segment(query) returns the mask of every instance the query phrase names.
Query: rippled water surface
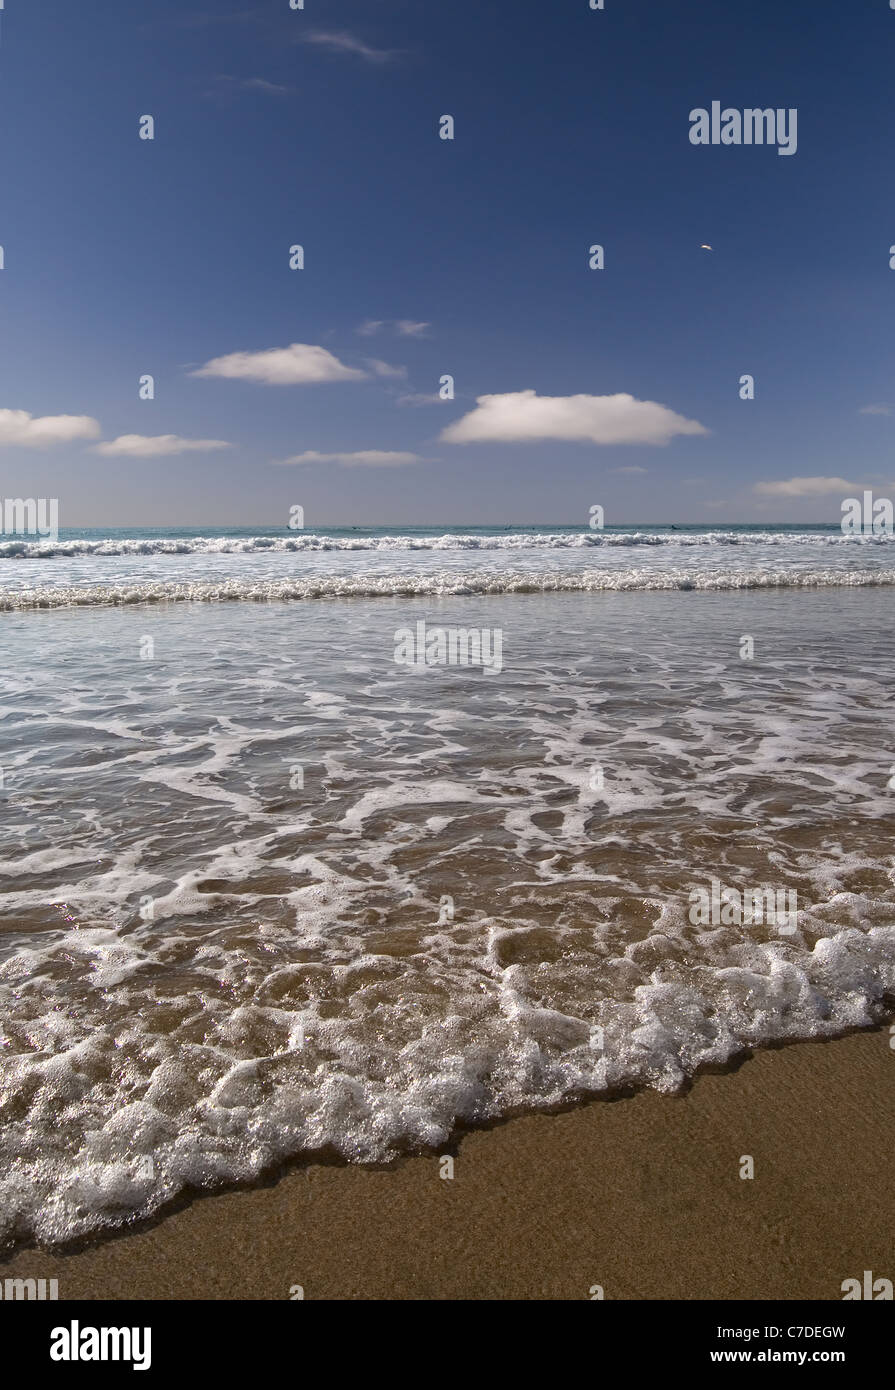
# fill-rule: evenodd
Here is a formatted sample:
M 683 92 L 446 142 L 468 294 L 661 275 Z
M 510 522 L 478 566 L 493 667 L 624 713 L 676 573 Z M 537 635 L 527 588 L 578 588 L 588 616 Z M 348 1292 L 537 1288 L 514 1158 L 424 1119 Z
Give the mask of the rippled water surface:
M 499 573 L 610 576 L 635 561 L 655 578 L 680 567 L 731 576 L 764 569 L 770 550 L 791 579 L 802 565 L 833 571 L 839 580 L 772 587 L 583 585 L 568 592 L 462 585 L 406 596 L 400 585 L 494 569 L 498 548 L 449 548 L 345 550 L 75 556 L 13 562 L 0 575 L 0 598 L 38 588 L 328 581 L 326 601 L 95 603 L 8 610 L 2 617 L 0 921 L 0 1233 L 58 1240 L 146 1215 L 184 1187 L 252 1177 L 283 1158 L 321 1151 L 368 1162 L 444 1141 L 456 1126 L 634 1083 L 671 1091 L 700 1065 L 766 1040 L 827 1035 L 880 1018 L 884 993 L 895 988 L 893 656 L 887 543 L 849 544 L 821 532 L 816 539 L 506 546 Z M 503 670 L 396 665 L 395 630 L 419 622 L 501 631 Z M 734 889 L 770 885 L 798 892 L 797 929 L 690 921 L 689 891 L 714 879 Z M 334 581 L 393 582 L 365 599 L 339 597 Z M 741 659 L 743 636 L 753 638 L 754 659 Z M 874 581 L 852 583 L 854 560 Z

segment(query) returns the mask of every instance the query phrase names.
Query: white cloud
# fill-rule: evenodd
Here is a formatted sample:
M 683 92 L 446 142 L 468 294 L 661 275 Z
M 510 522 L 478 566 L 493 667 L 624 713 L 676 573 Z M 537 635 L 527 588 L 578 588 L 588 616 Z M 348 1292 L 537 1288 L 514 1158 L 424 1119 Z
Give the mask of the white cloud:
M 754 491 L 760 495 L 784 497 L 816 497 L 845 492 L 850 494 L 857 485 L 842 478 L 814 476 L 816 477 L 793 477 L 787 480 L 760 482 L 755 485 Z
M 350 453 L 324 453 L 310 451 L 285 459 L 276 461 L 277 466 L 291 466 L 324 463 L 331 463 L 347 467 L 385 467 L 406 466 L 430 461 L 410 452 L 394 452 L 370 450 Z
M 864 407 L 860 408 L 859 413 L 869 415 L 877 415 L 888 416 L 892 414 L 892 410 L 890 406 L 886 404 L 871 404 Z
M 396 404 L 400 406 L 420 406 L 443 403 L 442 399 L 438 393 L 409 393 L 401 396 L 397 398 Z
M 390 327 L 398 336 L 415 337 L 420 337 L 425 335 L 427 329 L 431 328 L 431 323 L 404 319 L 395 321 L 367 320 L 357 328 L 357 334 L 364 336 L 373 336 L 381 331 Z
M 44 448 L 60 443 L 96 438 L 101 432 L 99 422 L 92 417 L 67 415 L 35 417 L 25 410 L 0 409 L 0 447 L 19 446 L 30 448 Z
M 407 369 L 402 366 L 393 366 L 385 362 L 378 359 L 365 359 L 369 367 L 374 374 L 380 377 L 405 379 L 407 375 Z
M 219 440 L 187 439 L 171 434 L 151 437 L 131 434 L 120 436 L 111 441 L 106 441 L 94 447 L 94 452 L 107 456 L 122 456 L 140 458 L 167 456 L 196 451 L 203 452 L 232 447 L 228 442 Z
M 349 33 L 345 32 L 313 31 L 304 41 L 335 50 L 354 54 L 374 63 L 386 63 L 395 55 L 394 51 L 376 49 Z
M 192 373 L 192 376 L 252 381 L 270 385 L 285 385 L 364 380 L 368 376 L 364 371 L 346 366 L 324 347 L 294 343 L 284 348 L 276 348 L 254 352 L 237 352 L 213 359 Z
M 293 88 L 274 83 L 262 78 L 240 78 L 229 75 L 221 75 L 217 80 L 222 83 L 230 84 L 231 89 L 254 90 L 276 95 L 283 95 L 289 93 Z
M 643 475 L 648 473 L 647 469 L 637 466 L 628 466 L 609 470 L 610 474 L 623 475 Z
M 440 437 L 447 442 L 461 444 L 476 442 L 519 442 L 553 440 L 588 442 L 599 445 L 632 444 L 666 445 L 674 435 L 704 435 L 709 432 L 698 422 L 686 418 L 658 403 L 638 400 L 628 394 L 605 396 L 580 395 L 561 397 L 540 397 L 533 389 L 518 392 L 478 397 L 476 409 L 446 428 Z

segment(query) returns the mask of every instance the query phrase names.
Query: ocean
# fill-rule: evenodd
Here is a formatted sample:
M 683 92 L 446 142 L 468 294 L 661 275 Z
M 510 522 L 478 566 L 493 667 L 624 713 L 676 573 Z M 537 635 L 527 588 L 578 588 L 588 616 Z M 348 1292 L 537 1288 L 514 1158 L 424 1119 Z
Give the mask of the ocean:
M 888 536 L 844 536 L 837 526 L 556 527 L 198 528 L 61 531 L 58 540 L 0 540 L 0 889 L 0 1240 L 57 1243 L 126 1226 L 189 1190 L 254 1180 L 287 1160 L 312 1157 L 373 1164 L 443 1145 L 462 1127 L 641 1086 L 676 1092 L 699 1070 L 761 1045 L 841 1034 L 886 1018 L 895 988 L 895 656 L 891 641 L 895 548 Z M 400 633 L 454 633 L 486 635 L 494 662 L 476 662 L 477 642 L 417 644 L 417 661 L 396 660 Z M 782 898 L 797 911 L 746 910 Z

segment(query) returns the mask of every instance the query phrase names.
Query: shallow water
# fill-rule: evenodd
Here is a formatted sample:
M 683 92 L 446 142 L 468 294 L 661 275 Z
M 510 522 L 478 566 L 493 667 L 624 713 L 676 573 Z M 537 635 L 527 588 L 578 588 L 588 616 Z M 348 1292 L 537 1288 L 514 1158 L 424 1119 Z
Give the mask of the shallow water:
M 186 1185 L 250 1179 L 284 1157 L 324 1151 L 367 1162 L 447 1140 L 452 1127 L 630 1084 L 673 1090 L 699 1066 L 769 1040 L 830 1035 L 880 1018 L 883 994 L 895 988 L 893 653 L 888 588 L 837 586 L 705 592 L 514 592 L 296 603 L 169 603 L 9 612 L 2 619 L 0 918 L 0 1229 L 7 1238 L 63 1239 L 148 1214 Z M 501 630 L 503 669 L 397 666 L 394 633 L 417 622 Z M 769 886 L 798 893 L 797 927 L 691 921 L 689 892 L 716 880 L 733 890 Z M 56 567 L 109 564 L 105 558 L 27 562 Z M 754 638 L 754 659 L 740 659 L 743 636 Z

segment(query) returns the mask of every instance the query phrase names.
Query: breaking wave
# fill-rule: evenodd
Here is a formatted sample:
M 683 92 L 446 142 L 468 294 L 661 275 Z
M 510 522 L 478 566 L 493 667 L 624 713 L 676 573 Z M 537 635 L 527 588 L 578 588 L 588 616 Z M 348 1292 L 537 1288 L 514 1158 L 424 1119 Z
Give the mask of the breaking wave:
M 80 585 L 37 586 L 17 591 L 0 591 L 0 612 L 85 606 L 90 607 L 184 602 L 273 601 L 355 598 L 428 597 L 591 592 L 702 591 L 721 592 L 738 590 L 885 587 L 895 585 L 895 570 L 789 569 L 769 570 L 756 568 L 736 570 L 582 570 L 577 572 L 507 571 L 430 572 L 372 575 L 321 575 L 313 578 L 170 582 L 128 582 Z
M 793 546 L 887 545 L 894 537 L 889 533 L 846 535 L 838 531 L 825 531 L 721 530 L 705 532 L 632 530 L 626 531 L 516 532 L 488 534 L 392 535 L 331 535 L 304 532 L 282 536 L 147 536 L 25 540 L 18 538 L 0 542 L 0 559 L 27 559 L 44 560 L 57 558 L 275 553 L 394 551 L 514 551 L 534 549 L 570 550 L 594 548 L 729 547 L 750 545 Z

